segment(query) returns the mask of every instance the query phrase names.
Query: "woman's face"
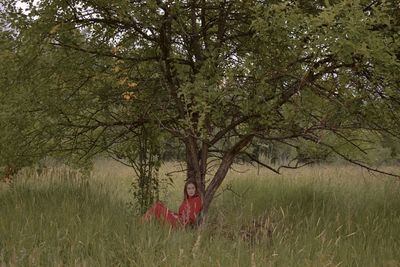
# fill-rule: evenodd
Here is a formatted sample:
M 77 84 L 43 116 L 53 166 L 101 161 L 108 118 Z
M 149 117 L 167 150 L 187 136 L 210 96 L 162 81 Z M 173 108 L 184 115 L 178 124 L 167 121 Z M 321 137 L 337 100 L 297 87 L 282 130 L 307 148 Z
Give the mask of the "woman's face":
M 196 188 L 194 184 L 191 183 L 187 185 L 186 190 L 188 196 L 190 197 L 194 196 L 196 192 Z

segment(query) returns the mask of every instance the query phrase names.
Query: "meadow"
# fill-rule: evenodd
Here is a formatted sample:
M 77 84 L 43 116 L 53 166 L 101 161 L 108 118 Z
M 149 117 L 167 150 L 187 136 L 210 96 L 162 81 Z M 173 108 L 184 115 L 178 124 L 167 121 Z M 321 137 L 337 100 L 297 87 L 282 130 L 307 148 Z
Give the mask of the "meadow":
M 152 223 L 140 225 L 129 204 L 132 200 L 129 191 L 133 173 L 130 169 L 114 162 L 103 160 L 97 162 L 89 178 L 82 177 L 76 172 L 65 167 L 49 168 L 39 174 L 31 169 L 24 170 L 16 177 L 13 186 L 0 185 L 0 266 L 375 266 L 400 266 L 400 179 L 370 173 L 355 166 L 325 165 L 307 167 L 297 170 L 287 170 L 279 175 L 247 165 L 234 166 L 237 171 L 231 171 L 214 200 L 206 224 L 199 229 L 174 230 Z M 183 173 L 173 173 L 173 183 L 162 188 L 162 199 L 172 209 L 177 209 L 182 197 Z M 180 163 L 168 163 L 162 167 L 160 174 L 163 178 L 175 168 L 179 167 Z

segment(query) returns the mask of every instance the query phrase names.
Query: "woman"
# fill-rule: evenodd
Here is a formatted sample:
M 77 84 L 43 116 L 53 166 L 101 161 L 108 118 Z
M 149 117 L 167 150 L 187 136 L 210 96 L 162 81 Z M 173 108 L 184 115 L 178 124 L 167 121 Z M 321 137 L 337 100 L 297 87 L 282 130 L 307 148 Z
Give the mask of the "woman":
M 173 227 L 191 225 L 195 223 L 197 217 L 201 211 L 202 207 L 202 202 L 201 198 L 198 193 L 197 187 L 195 182 L 191 181 L 186 181 L 184 188 L 184 199 L 179 209 L 178 213 L 174 213 L 167 208 L 160 202 L 155 203 L 144 215 L 141 221 L 145 222 L 149 220 L 154 217 L 160 222 L 169 224 L 173 226 Z

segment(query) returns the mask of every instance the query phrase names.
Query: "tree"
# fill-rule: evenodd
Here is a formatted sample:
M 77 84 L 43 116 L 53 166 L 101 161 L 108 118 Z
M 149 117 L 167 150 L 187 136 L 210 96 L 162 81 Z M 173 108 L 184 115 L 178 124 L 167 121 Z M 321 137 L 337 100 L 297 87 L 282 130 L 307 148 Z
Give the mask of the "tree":
M 283 144 L 300 149 L 302 143 L 311 143 L 346 160 L 372 170 L 382 172 L 349 155 L 335 142 L 331 142 L 329 136 L 333 135 L 361 152 L 367 153 L 362 144 L 369 142 L 368 136 L 386 134 L 399 139 L 399 71 L 400 45 L 398 32 L 400 28 L 399 7 L 395 1 L 351 0 L 279 1 L 217 1 L 195 0 L 188 1 L 82 0 L 52 0 L 33 5 L 30 0 L 30 13 L 24 15 L 13 12 L 12 21 L 30 54 L 36 54 L 38 45 L 52 59 L 37 71 L 37 78 L 48 81 L 41 87 L 30 87 L 41 103 L 39 114 L 51 121 L 49 128 L 61 141 L 61 147 L 88 156 L 111 148 L 125 140 L 138 137 L 140 126 L 148 124 L 159 126 L 162 132 L 178 140 L 186 148 L 187 178 L 195 179 L 204 201 L 204 214 L 208 211 L 214 195 L 236 157 L 243 155 L 254 161 L 259 161 L 245 148 L 260 141 Z M 303 163 L 297 160 L 285 167 L 294 168 L 317 160 L 322 154 L 313 152 L 311 156 L 302 156 Z M 219 159 L 218 165 L 210 180 L 206 180 L 211 160 Z M 258 162 L 273 171 L 279 172 L 280 168 Z M 355 135 L 362 130 L 367 139 L 360 139 Z M 12 2 L 8 7 L 12 14 Z
M 37 133 L 37 129 L 40 129 L 34 113 L 31 109 L 29 93 L 24 87 L 29 83 L 29 76 L 33 72 L 23 72 L 24 67 L 27 63 L 26 59 L 21 58 L 19 52 L 19 47 L 21 43 L 14 35 L 12 29 L 8 27 L 4 20 L 0 20 L 0 24 L 1 31 L 0 36 L 1 51 L 0 54 L 0 71 L 1 75 L 0 80 L 0 145 L 0 178 L 8 183 L 12 183 L 12 176 L 18 172 L 22 167 L 29 166 L 37 162 L 45 156 L 44 149 L 50 145 L 48 141 Z M 28 111 L 23 106 L 29 106 Z
M 134 198 L 134 210 L 139 214 L 144 214 L 155 201 L 159 199 L 161 180 L 159 176 L 159 169 L 161 164 L 162 144 L 162 134 L 159 133 L 157 125 L 151 125 L 147 124 L 139 127 L 140 131 L 136 139 L 129 138 L 124 142 L 117 146 L 114 146 L 108 149 L 109 155 L 116 160 L 132 168 L 135 172 L 137 179 L 132 184 L 131 190 Z

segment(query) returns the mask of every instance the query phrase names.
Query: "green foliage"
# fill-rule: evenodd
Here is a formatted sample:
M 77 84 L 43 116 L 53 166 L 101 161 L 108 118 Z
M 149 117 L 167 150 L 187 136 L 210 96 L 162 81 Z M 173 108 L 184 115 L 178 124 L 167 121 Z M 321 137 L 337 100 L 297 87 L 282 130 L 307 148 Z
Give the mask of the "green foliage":
M 44 156 L 43 147 L 51 145 L 51 140 L 43 140 L 43 136 L 34 131 L 43 125 L 37 120 L 38 116 L 31 105 L 26 110 L 26 106 L 30 101 L 29 91 L 25 89 L 30 80 L 28 79 L 32 72 L 24 72 L 24 66 L 30 62 L 31 58 L 27 59 L 22 57 L 18 50 L 20 43 L 16 40 L 11 32 L 3 30 L 1 33 L 0 50 L 0 70 L 1 74 L 0 83 L 0 177 L 11 175 L 23 167 L 31 165 Z M 2 27 L 6 26 L 1 23 Z
M 155 201 L 159 200 L 160 190 L 163 182 L 159 176 L 159 169 L 161 165 L 162 145 L 162 136 L 158 131 L 157 127 L 145 126 L 147 127 L 142 126 L 137 138 L 132 140 L 128 140 L 119 145 L 114 147 L 110 152 L 120 159 L 127 161 L 129 166 L 132 167 L 136 175 L 131 191 L 133 196 L 133 204 L 135 212 L 139 214 L 144 214 Z

